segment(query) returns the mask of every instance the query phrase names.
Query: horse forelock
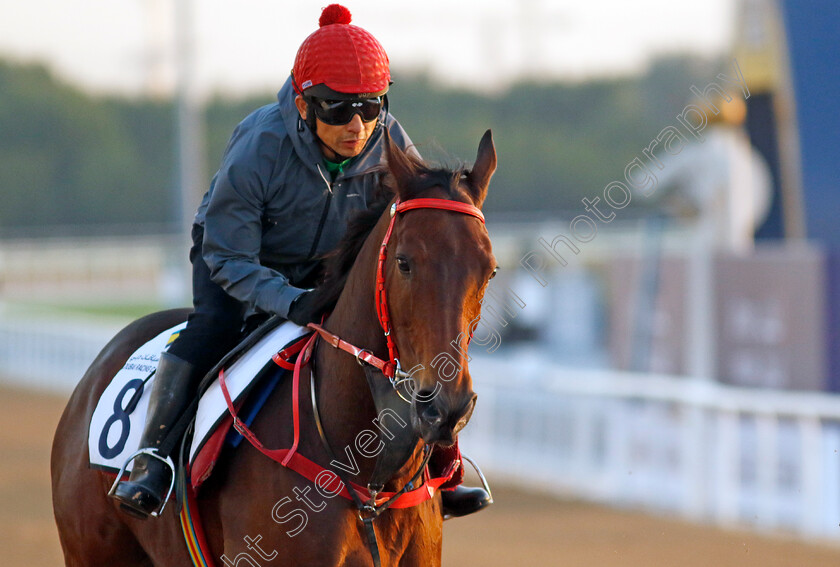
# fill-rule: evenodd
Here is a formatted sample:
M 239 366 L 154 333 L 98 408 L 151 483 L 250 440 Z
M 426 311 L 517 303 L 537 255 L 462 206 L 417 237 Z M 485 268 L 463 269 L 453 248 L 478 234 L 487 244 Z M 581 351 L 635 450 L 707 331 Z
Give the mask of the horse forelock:
M 406 201 L 422 197 L 427 192 L 432 189 L 439 189 L 444 193 L 443 198 L 459 201 L 463 201 L 462 179 L 466 173 L 463 164 L 453 168 L 441 168 L 426 167 L 418 168 L 415 176 L 407 183 L 398 189 L 401 201 Z

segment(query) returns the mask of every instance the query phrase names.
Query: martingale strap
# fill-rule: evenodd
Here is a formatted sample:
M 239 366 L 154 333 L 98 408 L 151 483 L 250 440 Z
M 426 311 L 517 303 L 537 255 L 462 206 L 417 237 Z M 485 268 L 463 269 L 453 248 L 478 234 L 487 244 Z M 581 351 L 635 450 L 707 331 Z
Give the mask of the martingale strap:
M 299 415 L 299 380 L 301 370 L 308 362 L 315 340 L 319 335 L 313 334 L 302 349 L 295 363 L 293 381 L 293 406 L 294 440 L 292 447 L 288 449 L 270 449 L 264 445 L 239 417 L 233 404 L 225 381 L 223 368 L 219 373 L 219 383 L 229 411 L 233 419 L 233 426 L 249 443 L 266 456 L 299 474 L 314 483 L 322 473 L 336 474 L 296 452 L 300 436 Z M 416 506 L 432 498 L 436 491 L 451 478 L 457 467 L 449 467 L 442 476 L 430 479 L 420 486 L 412 490 L 406 491 L 399 495 L 395 492 L 382 492 L 376 495 L 374 505 L 379 506 L 396 497 L 388 506 L 392 508 L 408 508 Z M 322 487 L 349 500 L 354 500 L 346 485 L 342 482 L 341 490 L 332 490 L 332 487 Z M 366 487 L 350 482 L 350 487 L 365 499 L 370 500 L 371 495 Z

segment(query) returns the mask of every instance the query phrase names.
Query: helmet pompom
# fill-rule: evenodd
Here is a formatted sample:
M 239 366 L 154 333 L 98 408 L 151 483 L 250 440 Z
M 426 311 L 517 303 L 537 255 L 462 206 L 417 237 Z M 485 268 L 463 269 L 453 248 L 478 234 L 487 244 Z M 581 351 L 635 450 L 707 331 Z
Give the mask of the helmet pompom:
M 350 24 L 352 15 L 349 10 L 344 6 L 337 4 L 332 4 L 324 8 L 319 19 L 319 27 L 322 27 L 334 24 Z
M 388 90 L 390 83 L 389 61 L 385 50 L 372 34 L 360 27 L 351 24 L 351 15 L 348 9 L 339 4 L 332 4 L 323 9 L 319 21 L 320 27 L 309 35 L 299 47 L 292 70 L 295 91 L 299 94 L 308 89 L 322 85 L 338 94 L 384 94 Z

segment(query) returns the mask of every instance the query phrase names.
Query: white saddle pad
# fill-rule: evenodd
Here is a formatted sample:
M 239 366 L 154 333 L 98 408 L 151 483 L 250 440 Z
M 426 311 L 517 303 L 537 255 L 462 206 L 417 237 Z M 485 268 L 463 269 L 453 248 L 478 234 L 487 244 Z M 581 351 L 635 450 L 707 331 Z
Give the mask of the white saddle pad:
M 150 376 L 157 366 L 160 355 L 185 327 L 184 323 L 161 333 L 133 353 L 102 394 L 91 419 L 89 431 L 89 456 L 91 466 L 117 473 L 130 455 L 137 451 L 145 421 L 154 375 Z M 272 356 L 294 339 L 305 334 L 306 330 L 290 322 L 285 322 L 270 332 L 236 360 L 225 372 L 226 383 L 232 399 L 237 400 L 261 369 L 271 360 Z M 204 394 L 199 402 L 190 454 L 190 462 L 217 425 L 227 412 L 227 407 L 217 380 Z M 139 401 L 129 414 L 125 409 L 137 390 L 143 388 Z

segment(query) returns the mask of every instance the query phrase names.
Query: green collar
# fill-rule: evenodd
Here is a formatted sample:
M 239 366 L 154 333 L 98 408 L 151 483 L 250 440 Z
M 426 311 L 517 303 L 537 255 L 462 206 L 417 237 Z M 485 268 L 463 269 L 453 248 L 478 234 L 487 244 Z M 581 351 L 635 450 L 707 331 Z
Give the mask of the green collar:
M 324 158 L 324 162 L 327 170 L 333 178 L 344 171 L 345 167 L 349 165 L 354 158 L 351 157 L 341 162 L 334 162 Z

